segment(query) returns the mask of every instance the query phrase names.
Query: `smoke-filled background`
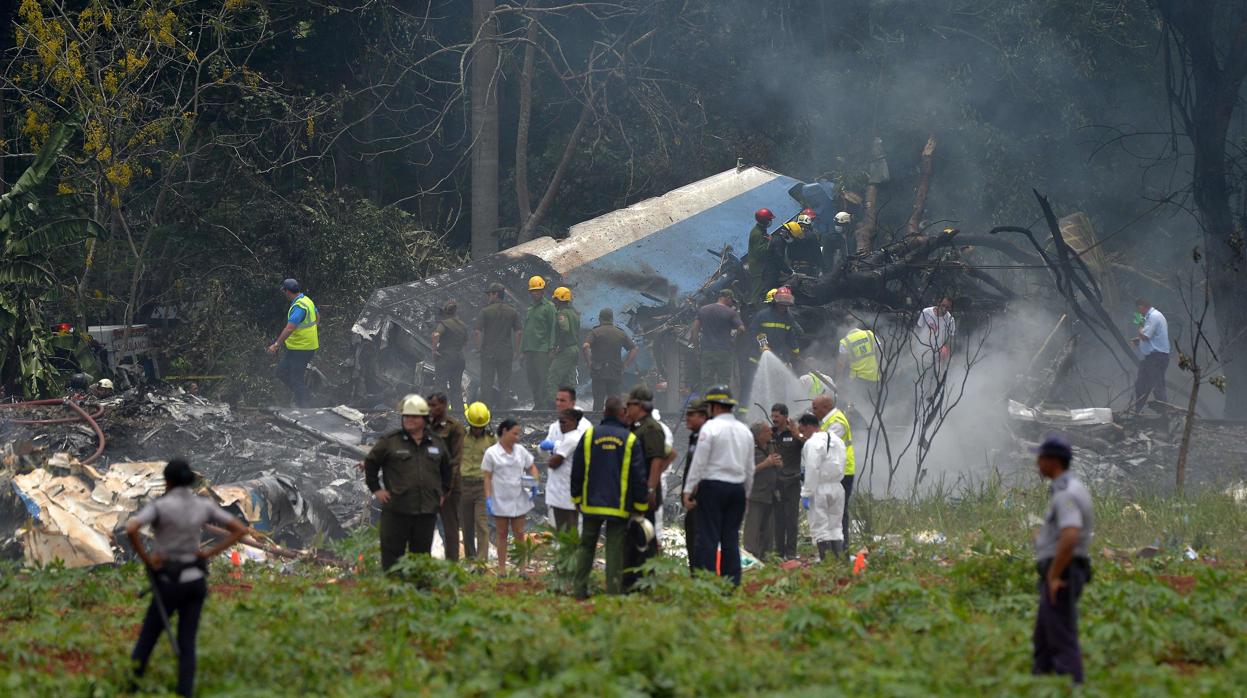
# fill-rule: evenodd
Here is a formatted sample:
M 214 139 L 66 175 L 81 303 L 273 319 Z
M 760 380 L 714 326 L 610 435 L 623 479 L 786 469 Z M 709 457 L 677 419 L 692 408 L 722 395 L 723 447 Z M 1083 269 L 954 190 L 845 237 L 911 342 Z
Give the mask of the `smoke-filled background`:
M 265 403 L 274 386 L 262 351 L 273 317 L 283 306 L 273 282 L 293 275 L 313 290 L 327 317 L 352 318 L 374 288 L 419 278 L 534 236 L 564 234 L 568 226 L 746 162 L 806 180 L 825 177 L 859 193 L 875 161 L 871 144 L 879 138 L 891 177 L 880 189 L 880 244 L 890 239 L 909 217 L 923 144 L 935 137 L 934 173 L 921 224 L 980 232 L 1001 224 L 1032 225 L 1040 218 L 1031 189 L 1048 194 L 1059 215 L 1085 211 L 1122 278 L 1119 302 L 1109 310 L 1128 322 L 1128 298 L 1144 292 L 1176 312 L 1173 278 L 1202 235 L 1192 211 L 1190 140 L 1172 114 L 1164 65 L 1182 73 L 1182 54 L 1172 55 L 1161 2 L 1105 0 L 626 0 L 618 3 L 396 2 L 179 4 L 106 0 L 92 13 L 53 3 L 0 3 L 0 45 L 8 47 L 0 103 L 0 190 L 9 186 L 60 123 L 80 123 L 64 148 L 56 191 L 65 208 L 100 221 L 103 231 L 86 244 L 53 246 L 47 252 L 53 273 L 40 290 L 53 305 L 46 315 L 93 323 L 188 319 L 162 350 L 174 373 L 224 375 L 204 388 L 221 398 Z M 349 350 L 349 322 L 324 324 L 326 358 L 342 359 Z M 1235 27 L 1234 3 L 1217 2 L 1207 13 L 1216 27 Z M 115 72 L 129 51 L 144 60 L 125 63 L 129 79 Z M 724 238 L 742 238 L 752 222 L 746 218 Z M 1230 34 L 1211 39 L 1224 58 Z M 73 47 L 57 38 L 68 31 L 80 35 Z M 201 40 L 221 47 L 205 60 Z M 1241 168 L 1231 160 L 1231 192 Z M 194 81 L 207 68 L 214 81 Z

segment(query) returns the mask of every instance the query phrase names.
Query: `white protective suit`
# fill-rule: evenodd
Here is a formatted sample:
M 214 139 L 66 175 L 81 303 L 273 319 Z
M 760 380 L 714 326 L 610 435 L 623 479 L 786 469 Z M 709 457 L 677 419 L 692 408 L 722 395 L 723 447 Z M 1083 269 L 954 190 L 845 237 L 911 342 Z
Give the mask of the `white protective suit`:
M 812 537 L 815 544 L 824 542 L 844 540 L 842 526 L 845 498 L 842 483 L 846 460 L 846 449 L 843 440 L 832 432 L 816 432 L 806 442 L 802 449 L 802 466 L 805 472 L 801 493 L 803 498 L 809 498 L 808 520 Z

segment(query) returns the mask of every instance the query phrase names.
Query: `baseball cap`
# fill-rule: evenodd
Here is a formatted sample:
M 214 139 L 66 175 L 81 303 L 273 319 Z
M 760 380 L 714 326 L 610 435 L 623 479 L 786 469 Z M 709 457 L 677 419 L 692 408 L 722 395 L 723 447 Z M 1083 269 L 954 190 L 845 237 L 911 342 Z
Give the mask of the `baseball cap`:
M 1072 449 L 1068 439 L 1063 434 L 1057 433 L 1053 433 L 1046 436 L 1041 444 L 1037 447 L 1030 450 L 1040 457 L 1055 457 L 1068 461 L 1072 459 Z

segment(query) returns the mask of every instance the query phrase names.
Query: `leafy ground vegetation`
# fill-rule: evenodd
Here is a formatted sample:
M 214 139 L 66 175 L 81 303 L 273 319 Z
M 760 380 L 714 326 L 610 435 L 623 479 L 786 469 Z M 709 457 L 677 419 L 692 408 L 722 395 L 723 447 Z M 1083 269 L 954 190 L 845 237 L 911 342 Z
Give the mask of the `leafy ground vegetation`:
M 300 563 L 289 568 L 249 567 L 233 578 L 228 564 L 217 563 L 200 643 L 200 695 L 708 695 L 775 693 L 797 695 L 1067 695 L 1065 681 L 1028 675 L 1035 581 L 1028 544 L 1033 518 L 1041 512 L 1043 493 L 987 489 L 955 500 L 907 504 L 861 500 L 873 543 L 868 569 L 856 576 L 847 562 L 785 571 L 774 565 L 747 574 L 743 589 L 730 594 L 713 578 L 690 579 L 678 558 L 658 561 L 643 593 L 627 598 L 594 597 L 581 603 L 559 593 L 564 556 L 557 542 L 538 547 L 531 574 L 504 578 L 430 559 L 405 559 L 395 580 L 382 578 L 376 569 L 375 531 L 359 531 L 335 553 L 364 565 L 350 573 Z M 1108 497 L 1098 500 L 1095 579 L 1083 598 L 1083 635 L 1088 678 L 1085 695 L 1241 695 L 1247 683 L 1247 539 L 1247 507 L 1219 494 L 1180 500 L 1127 501 Z M 143 576 L 134 563 L 91 570 L 6 568 L 0 578 L 0 691 L 6 695 L 113 695 L 126 687 L 126 657 L 139 629 Z M 174 660 L 163 640 L 141 688 L 155 693 L 174 684 Z M 1159 548 L 1154 558 L 1136 555 L 1147 545 Z

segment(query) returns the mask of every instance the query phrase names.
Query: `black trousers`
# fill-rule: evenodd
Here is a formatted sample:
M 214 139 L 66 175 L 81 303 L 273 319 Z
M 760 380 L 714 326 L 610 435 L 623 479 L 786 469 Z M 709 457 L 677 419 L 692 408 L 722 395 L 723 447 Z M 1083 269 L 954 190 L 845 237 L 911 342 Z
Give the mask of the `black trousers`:
M 848 550 L 849 534 L 849 507 L 850 497 L 853 490 L 855 475 L 845 475 L 841 481 L 844 491 L 844 508 L 842 518 L 842 532 L 846 551 Z
M 408 552 L 427 555 L 431 554 L 433 536 L 436 526 L 437 514 L 401 514 L 382 509 L 379 522 L 379 532 L 382 570 L 387 570 Z
M 697 519 L 696 556 L 695 567 L 714 573 L 716 566 L 716 556 L 721 550 L 720 576 L 730 577 L 735 585 L 739 586 L 741 579 L 740 531 L 746 508 L 746 493 L 743 483 L 730 483 L 712 480 L 704 480 L 698 483 L 696 494 L 696 507 L 693 512 Z
M 460 514 L 460 503 L 462 491 L 461 479 L 456 478 L 451 489 L 446 495 L 439 513 L 442 526 L 442 533 L 445 559 L 451 561 L 458 561 L 460 556 L 460 531 L 461 527 Z
M 293 392 L 295 407 L 311 407 L 311 397 L 305 381 L 305 373 L 307 365 L 315 354 L 315 350 L 300 350 L 284 349 L 276 369 L 276 377 Z
M 776 550 L 781 557 L 788 559 L 796 558 L 799 522 L 801 481 L 795 480 L 791 482 L 781 482 L 779 486 L 780 497 L 775 512 L 775 524 Z
M 686 544 L 686 551 L 690 572 L 696 568 L 694 564 L 696 539 L 696 516 L 695 511 L 687 511 L 684 518 L 683 526 Z
M 509 406 L 511 386 L 513 357 L 509 355 L 505 356 L 488 356 L 482 355 L 480 362 L 480 376 L 479 399 L 493 409 Z
M 625 543 L 624 558 L 623 589 L 625 593 L 630 592 L 635 584 L 643 575 L 635 570 L 648 560 L 659 555 L 659 547 L 657 535 L 642 551 L 629 536 Z M 644 517 L 657 527 L 656 512 L 657 507 L 653 507 L 644 512 Z M 657 506 L 662 506 L 662 490 L 659 486 L 656 496 Z
M 435 364 L 435 377 L 434 392 L 444 392 L 448 397 L 451 410 L 463 409 L 463 398 L 462 377 L 466 367 L 464 356 L 460 353 L 452 356 L 442 356 Z
M 1038 587 L 1038 610 L 1033 639 L 1034 654 L 1032 670 L 1034 674 L 1049 674 L 1070 675 L 1074 684 L 1082 684 L 1084 674 L 1078 635 L 1078 617 L 1077 604 L 1085 584 L 1089 581 L 1090 569 L 1088 560 L 1076 558 L 1066 569 L 1062 577 L 1066 584 L 1058 593 L 1055 600 L 1050 599 L 1045 569 L 1039 576 Z
M 606 399 L 612 396 L 621 395 L 622 374 L 605 374 L 593 373 L 591 377 L 591 384 L 594 401 L 594 411 L 599 413 L 603 410 Z
M 1143 357 L 1139 365 L 1135 389 L 1134 409 L 1139 409 L 1143 407 L 1149 395 L 1154 394 L 1156 399 L 1163 402 L 1168 402 L 1167 387 L 1165 381 L 1165 375 L 1170 359 L 1170 353 L 1153 352 Z
M 164 581 L 159 576 L 156 588 L 166 612 L 170 617 L 177 615 L 178 674 L 177 693 L 183 696 L 192 696 L 196 664 L 196 644 L 198 625 L 207 594 L 207 583 L 205 578 L 185 583 Z M 139 636 L 132 653 L 132 660 L 137 664 L 136 673 L 140 676 L 145 673 L 151 654 L 166 629 L 154 597 L 147 610 Z

